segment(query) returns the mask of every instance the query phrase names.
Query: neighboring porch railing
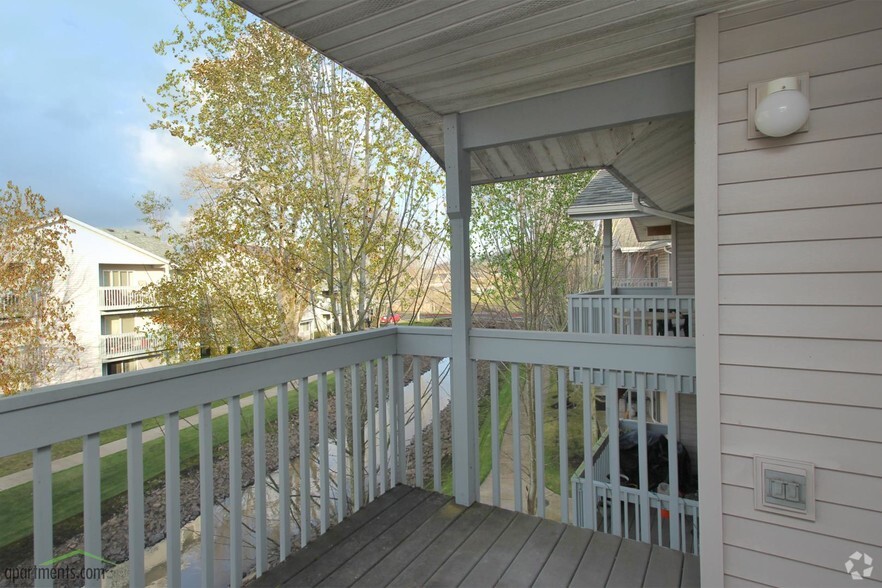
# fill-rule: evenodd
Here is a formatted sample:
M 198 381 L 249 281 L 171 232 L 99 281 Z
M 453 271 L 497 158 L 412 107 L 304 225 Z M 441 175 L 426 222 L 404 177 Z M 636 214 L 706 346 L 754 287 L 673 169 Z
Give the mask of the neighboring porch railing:
M 671 286 L 671 282 L 670 278 L 664 277 L 615 277 L 613 280 L 614 287 L 619 288 L 650 288 L 669 287 Z
M 159 350 L 156 340 L 144 333 L 125 333 L 127 334 L 107 335 L 101 335 L 101 350 L 103 359 L 110 359 L 140 355 L 157 351 Z
M 149 302 L 148 297 L 145 292 L 135 288 L 129 287 L 99 287 L 99 309 L 104 310 L 130 308 L 136 308 L 148 306 Z
M 612 526 L 612 494 L 609 434 L 605 431 L 595 446 L 592 458 L 593 468 L 593 478 L 589 487 L 585 462 L 578 468 L 571 479 L 575 510 L 575 521 L 578 526 L 595 528 L 608 533 Z M 699 555 L 699 501 L 678 496 L 678 508 L 674 511 L 679 513 L 679 541 L 671 534 L 671 493 L 652 491 L 648 493 L 649 505 L 649 542 L 693 554 Z M 644 497 L 638 488 L 621 486 L 621 509 L 623 534 L 627 538 L 640 540 L 643 527 L 641 517 L 645 510 L 642 503 Z M 667 435 L 669 427 L 659 424 L 647 424 L 648 429 Z M 637 428 L 635 421 L 620 421 L 620 426 Z
M 101 554 L 101 483 L 100 432 L 119 426 L 127 427 L 128 580 L 133 587 L 145 583 L 144 458 L 164 461 L 167 577 L 168 585 L 181 585 L 181 438 L 188 429 L 180 427 L 183 412 L 193 408 L 198 416 L 198 467 L 201 513 L 212 513 L 215 502 L 214 452 L 218 426 L 212 419 L 213 404 L 224 404 L 228 413 L 225 444 L 229 459 L 229 538 L 224 537 L 223 552 L 229 551 L 229 583 L 240 586 L 245 566 L 243 540 L 254 545 L 253 560 L 258 576 L 267 571 L 271 561 L 286 559 L 298 537 L 301 547 L 350 514 L 399 482 L 423 486 L 430 477 L 433 489 L 442 490 L 442 398 L 438 365 L 452 354 L 451 329 L 391 327 L 63 385 L 0 400 L 1 457 L 33 450 L 34 562 L 53 559 L 53 498 L 52 445 L 71 439 L 83 439 L 83 516 L 86 553 Z M 594 387 L 601 387 L 611 407 L 620 385 L 637 389 L 637 426 L 646 436 L 646 390 L 667 390 L 670 411 L 676 392 L 694 389 L 694 344 L 688 339 L 643 338 L 484 329 L 472 329 L 470 340 L 471 359 L 489 370 L 485 397 L 492 447 L 488 479 L 493 488 L 488 501 L 500 505 L 503 473 L 512 480 L 514 510 L 527 510 L 521 454 L 530 443 L 537 460 L 537 487 L 545 489 L 546 445 L 558 447 L 560 521 L 573 522 L 573 498 L 569 496 L 568 422 L 581 423 L 585 446 L 591 447 Z M 243 516 L 243 399 L 253 399 L 252 417 L 246 424 L 253 430 L 254 480 L 254 520 L 246 527 Z M 213 515 L 200 518 L 202 585 L 214 586 L 217 536 Z M 299 456 L 315 456 L 316 467 L 282 468 L 272 477 L 267 475 L 268 419 L 275 427 L 279 464 L 292 464 L 292 446 L 299 449 Z M 622 496 L 629 493 L 613 475 L 610 532 L 621 535 Z M 165 437 L 159 448 L 143 443 L 144 421 L 161 418 Z M 538 430 L 555 420 L 561 433 L 554 441 L 542 435 L 521 439 L 530 427 L 524 416 L 531 413 Z M 511 463 L 504 463 L 501 447 L 503 418 L 509 418 L 513 447 Z M 646 447 L 641 448 L 641 473 L 637 493 L 644 498 L 640 509 L 652 509 L 644 466 Z M 423 436 L 417 432 L 431 419 L 431 469 L 423 459 Z M 679 538 L 680 502 L 671 501 L 671 537 Z M 282 508 L 267 509 L 268 485 L 277 482 Z M 414 384 L 406 393 L 404 367 L 409 356 Z M 290 443 L 288 423 L 293 414 L 297 418 L 296 444 Z M 275 418 L 267 418 L 267 399 L 275 391 Z M 568 382 L 568 370 L 578 365 L 581 383 Z M 617 445 L 617 418 L 610 424 L 611 445 Z M 500 411 L 500 401 L 510 397 L 510 416 Z M 581 411 L 569 405 L 570 392 L 581 401 Z M 671 476 L 671 497 L 679 492 L 677 476 Z M 546 516 L 545 500 L 538 500 L 536 515 Z M 473 479 L 476 489 L 482 483 L 479 462 Z M 413 471 L 408 470 L 407 447 L 413 448 Z M 101 564 L 86 557 L 85 566 L 97 569 Z M 530 399 L 532 411 L 522 412 L 522 402 Z M 558 408 L 550 410 L 545 401 L 556 398 Z M 452 403 L 466 398 L 454 389 Z M 335 467 L 328 449 L 337 446 Z M 618 464 L 611 460 L 611 472 L 618 471 Z
M 568 328 L 570 332 L 590 334 L 628 334 L 650 336 L 695 337 L 695 296 L 627 295 L 574 294 L 568 296 Z

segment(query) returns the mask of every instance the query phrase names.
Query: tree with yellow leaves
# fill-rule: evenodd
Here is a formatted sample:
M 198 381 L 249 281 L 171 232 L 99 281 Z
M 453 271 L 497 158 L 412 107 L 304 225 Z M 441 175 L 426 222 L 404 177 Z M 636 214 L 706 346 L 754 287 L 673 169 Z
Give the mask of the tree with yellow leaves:
M 11 395 L 47 383 L 60 366 L 75 361 L 80 349 L 70 325 L 71 304 L 61 299 L 53 285 L 64 280 L 69 270 L 64 254 L 64 248 L 70 245 L 69 236 L 73 232 L 58 209 L 47 210 L 44 198 L 29 188 L 21 189 L 10 181 L 0 193 L 0 394 Z

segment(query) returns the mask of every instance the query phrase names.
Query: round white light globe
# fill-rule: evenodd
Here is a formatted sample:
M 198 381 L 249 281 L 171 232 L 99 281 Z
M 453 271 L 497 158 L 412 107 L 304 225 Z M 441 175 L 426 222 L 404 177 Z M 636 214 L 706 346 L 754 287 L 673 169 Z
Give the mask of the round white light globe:
M 808 119 L 810 108 L 808 100 L 800 91 L 787 89 L 772 93 L 765 97 L 756 108 L 755 115 L 756 128 L 765 135 L 773 137 L 783 137 L 791 134 L 803 127 Z

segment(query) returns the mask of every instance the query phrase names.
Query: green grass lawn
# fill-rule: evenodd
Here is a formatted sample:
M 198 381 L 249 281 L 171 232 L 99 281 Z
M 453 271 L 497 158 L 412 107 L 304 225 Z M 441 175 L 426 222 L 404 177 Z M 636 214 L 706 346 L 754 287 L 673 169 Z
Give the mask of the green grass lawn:
M 32 468 L 32 452 L 24 452 L 0 459 L 0 477 Z M 82 451 L 82 438 L 77 438 L 54 444 L 52 448 L 52 460 L 59 459 Z M 100 432 L 100 441 L 103 445 L 126 437 L 126 427 L 122 426 Z M 164 422 L 164 417 L 143 420 L 143 427 L 145 431 L 162 426 Z M 197 412 L 198 408 L 191 408 L 180 412 L 181 419 L 193 417 Z M 213 408 L 221 405 L 226 402 L 222 400 L 212 404 Z
M 555 369 L 550 376 L 551 382 L 547 390 L 544 405 L 544 438 L 545 486 L 554 493 L 559 494 L 561 485 L 559 460 L 560 456 L 560 423 L 556 404 L 558 400 L 557 381 L 557 373 Z M 570 385 L 568 391 L 568 397 L 573 407 L 567 410 L 567 430 L 568 470 L 565 483 L 569 484 L 569 478 L 583 461 L 584 457 L 583 418 L 583 397 L 581 385 Z
M 27 483 L 0 493 L 0 549 L 32 534 L 33 513 L 32 508 L 32 483 Z M 56 524 L 81 515 L 83 506 L 82 465 L 53 474 L 53 519 Z M 127 453 L 124 451 L 101 458 L 101 486 L 102 502 L 125 493 L 127 488 Z M 164 450 L 165 438 L 161 437 L 143 444 L 144 483 L 164 475 Z M 194 426 L 180 430 L 180 453 L 182 470 L 198 462 L 198 428 Z M 226 414 L 214 419 L 212 423 L 214 447 L 228 442 L 228 419 Z M 253 429 L 253 405 L 242 407 L 242 431 L 244 436 Z M 276 418 L 277 410 L 276 398 L 266 400 L 266 421 L 271 422 Z M 289 394 L 289 412 L 297 411 L 298 403 L 298 390 L 291 390 Z M 317 398 L 317 382 L 310 382 L 309 393 L 312 399 Z M 333 390 L 333 375 L 329 374 L 329 390 Z M 195 410 L 186 412 L 191 415 L 195 414 Z M 124 436 L 126 427 L 121 427 Z M 163 419 L 154 419 L 161 423 Z

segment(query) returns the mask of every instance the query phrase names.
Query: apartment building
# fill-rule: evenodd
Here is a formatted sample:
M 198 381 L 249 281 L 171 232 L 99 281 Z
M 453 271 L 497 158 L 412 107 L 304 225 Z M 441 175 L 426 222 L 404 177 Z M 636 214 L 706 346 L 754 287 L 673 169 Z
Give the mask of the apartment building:
M 56 383 L 127 372 L 159 365 L 160 351 L 145 331 L 154 310 L 139 290 L 148 284 L 159 281 L 168 272 L 169 264 L 163 256 L 165 248 L 161 240 L 136 230 L 120 229 L 99 229 L 71 217 L 65 218 L 74 230 L 70 248 L 64 252 L 71 270 L 64 283 L 56 284 L 65 300 L 72 302 L 72 328 L 82 349 L 78 365 L 71 365 L 59 371 Z

